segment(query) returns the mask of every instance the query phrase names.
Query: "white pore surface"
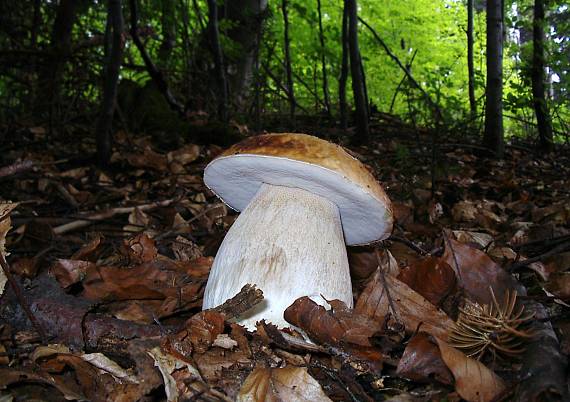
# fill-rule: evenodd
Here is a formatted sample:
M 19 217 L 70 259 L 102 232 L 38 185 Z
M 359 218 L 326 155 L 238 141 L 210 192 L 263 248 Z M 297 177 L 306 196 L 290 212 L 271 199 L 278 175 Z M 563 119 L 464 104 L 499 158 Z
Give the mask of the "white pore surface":
M 216 159 L 207 166 L 204 173 L 204 182 L 213 191 L 229 206 L 238 211 L 243 211 L 257 192 L 263 183 L 303 189 L 332 201 L 339 208 L 346 245 L 367 244 L 387 237 L 392 229 L 387 227 L 387 214 L 384 204 L 360 186 L 339 173 L 321 166 L 285 158 L 257 155 L 247 155 L 243 154 L 224 157 Z
M 253 331 L 256 321 L 263 319 L 280 327 L 292 326 L 283 319 L 283 312 L 299 297 L 308 296 L 320 305 L 328 306 L 325 300 L 340 299 L 351 308 L 353 304 L 352 289 L 346 251 L 337 207 L 326 199 L 312 194 L 304 190 L 270 185 L 264 185 L 259 192 L 230 228 L 215 258 L 204 294 L 203 309 L 216 307 L 237 294 L 245 284 L 254 284 L 265 293 L 263 301 L 236 321 Z

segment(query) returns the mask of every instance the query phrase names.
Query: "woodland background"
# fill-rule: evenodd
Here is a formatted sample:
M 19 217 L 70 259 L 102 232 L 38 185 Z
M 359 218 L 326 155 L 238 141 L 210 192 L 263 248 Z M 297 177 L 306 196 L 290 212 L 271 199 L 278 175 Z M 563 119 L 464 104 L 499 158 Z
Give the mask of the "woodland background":
M 570 194 L 569 121 L 570 7 L 564 1 L 454 0 L 163 0 L 1 0 L 0 5 L 0 375 L 0 401 L 60 400 L 127 401 L 197 400 L 424 401 L 569 401 L 568 360 L 570 353 Z M 355 305 L 352 311 L 337 302 L 329 312 L 302 297 L 288 309 L 287 320 L 308 333 L 314 343 L 262 321 L 252 333 L 231 321 L 240 308 L 250 308 L 263 297 L 256 288 L 246 288 L 226 307 L 202 311 L 202 296 L 214 255 L 239 213 L 230 210 L 203 184 L 203 168 L 229 145 L 264 132 L 298 132 L 312 134 L 344 146 L 380 180 L 393 204 L 395 227 L 389 239 L 369 246 L 347 248 Z

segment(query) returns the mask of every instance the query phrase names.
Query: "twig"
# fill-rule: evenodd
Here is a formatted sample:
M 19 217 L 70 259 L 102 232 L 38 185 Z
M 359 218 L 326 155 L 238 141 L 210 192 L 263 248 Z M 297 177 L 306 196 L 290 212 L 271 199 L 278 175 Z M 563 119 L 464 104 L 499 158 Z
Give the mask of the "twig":
M 53 229 L 54 234 L 59 235 L 91 225 L 95 221 L 100 221 L 119 214 L 127 214 L 132 212 L 136 209 L 142 211 L 146 211 L 161 207 L 167 207 L 175 201 L 171 199 L 153 203 L 130 207 L 123 207 L 113 208 L 99 213 L 86 216 L 84 218 L 58 226 Z
M 507 267 L 507 271 L 512 272 L 548 257 L 562 253 L 566 251 L 570 250 L 570 242 L 566 243 L 563 243 L 544 253 L 534 257 L 521 261 L 514 263 Z
M 5 275 L 13 290 L 20 305 L 33 326 L 39 334 L 42 340 L 42 344 L 47 344 L 48 340 L 46 333 L 41 325 L 37 320 L 31 310 L 25 298 L 19 285 L 13 276 L 10 270 L 7 262 L 2 254 L 0 254 L 0 264 Z
M 14 163 L 13 164 L 0 168 L 0 178 L 17 174 L 26 171 L 30 169 L 34 166 L 34 161 L 27 159 Z
M 429 254 L 429 252 L 428 252 L 406 238 L 395 235 L 391 235 L 388 239 L 389 240 L 405 244 L 407 246 L 419 254 L 423 256 L 425 256 Z

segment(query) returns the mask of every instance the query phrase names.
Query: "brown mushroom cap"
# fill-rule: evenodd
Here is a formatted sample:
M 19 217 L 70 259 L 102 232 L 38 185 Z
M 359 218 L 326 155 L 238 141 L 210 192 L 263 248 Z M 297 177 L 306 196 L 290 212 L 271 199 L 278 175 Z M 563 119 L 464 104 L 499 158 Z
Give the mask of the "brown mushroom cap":
M 263 183 L 282 186 L 301 188 L 331 200 L 338 206 L 347 245 L 366 244 L 388 237 L 392 229 L 393 219 L 391 203 L 382 187 L 362 163 L 350 155 L 340 146 L 310 135 L 285 133 L 263 135 L 249 138 L 231 147 L 211 162 L 205 169 L 204 178 L 206 185 L 233 209 L 240 211 L 244 209 Z

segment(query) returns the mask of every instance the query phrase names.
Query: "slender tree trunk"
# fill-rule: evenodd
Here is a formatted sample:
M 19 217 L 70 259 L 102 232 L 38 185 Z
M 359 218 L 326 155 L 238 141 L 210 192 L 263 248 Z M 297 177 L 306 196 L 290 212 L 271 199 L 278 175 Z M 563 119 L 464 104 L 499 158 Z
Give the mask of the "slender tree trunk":
M 231 67 L 234 73 L 228 77 L 228 83 L 232 97 L 232 102 L 242 111 L 246 108 L 251 90 L 254 83 L 254 67 L 256 54 L 259 47 L 262 34 L 263 23 L 267 14 L 267 0 L 233 0 L 224 2 L 224 20 L 229 22 L 230 28 L 224 32 L 228 38 L 232 40 L 239 51 L 226 55 L 226 64 Z
M 71 53 L 71 48 L 72 30 L 76 17 L 77 1 L 73 0 L 61 0 L 57 7 L 56 16 L 53 27 L 50 46 L 50 53 L 47 59 L 44 67 L 39 74 L 39 81 L 37 97 L 34 103 L 34 111 L 39 114 L 45 109 L 46 102 L 50 102 L 50 116 L 52 113 L 54 104 L 59 98 L 61 80 L 65 64 Z
M 162 41 L 158 53 L 158 65 L 163 69 L 168 69 L 169 65 L 170 56 L 175 46 L 176 40 L 176 11 L 175 0 L 161 0 L 162 12 Z
M 326 50 L 322 20 L 321 0 L 317 0 L 317 6 L 319 26 L 319 36 L 321 48 L 321 59 L 323 82 L 323 97 L 327 113 L 330 117 L 331 113 L 330 100 L 328 85 L 328 82 L 325 51 Z
M 350 64 L 352 80 L 352 86 L 356 112 L 356 135 L 354 139 L 354 143 L 365 143 L 369 140 L 368 107 L 366 104 L 366 99 L 359 47 L 358 42 L 358 28 L 357 5 L 357 0 L 345 0 L 348 10 L 348 36 L 350 59 Z
M 486 107 L 485 114 L 485 122 L 484 145 L 499 158 L 502 158 L 504 154 L 504 146 L 502 88 L 503 88 L 502 75 L 503 43 L 503 25 L 502 0 L 487 0 L 487 55 L 486 59 L 487 69 Z
M 539 136 L 539 141 L 541 149 L 546 152 L 552 151 L 553 146 L 552 125 L 547 105 L 547 101 L 545 95 L 545 70 L 544 47 L 544 31 L 543 27 L 545 16 L 544 4 L 545 0 L 534 0 L 534 7 L 533 32 L 533 51 L 531 77 L 533 98 L 533 102 L 537 121 Z
M 470 109 L 471 116 L 473 117 L 477 114 L 476 107 L 475 89 L 474 74 L 474 9 L 473 0 L 468 0 L 467 3 L 467 53 L 468 75 L 468 86 Z
M 219 86 L 219 96 L 218 103 L 219 101 L 218 111 L 220 119 L 225 122 L 228 120 L 228 89 L 223 60 L 223 53 L 220 42 L 218 22 L 218 13 L 217 0 L 208 0 L 209 20 L 209 29 L 211 45 L 215 63 L 215 68 Z
M 282 0 L 282 9 L 284 24 L 284 52 L 287 83 L 287 88 L 288 96 L 290 107 L 290 119 L 293 123 L 295 116 L 295 111 L 296 103 L 294 93 L 294 87 L 293 83 L 291 62 L 290 53 L 289 25 L 288 14 L 288 0 Z
M 345 130 L 348 126 L 347 108 L 346 95 L 346 85 L 348 77 L 349 61 L 348 38 L 348 8 L 345 1 L 343 9 L 341 44 L 342 48 L 341 67 L 339 82 L 339 101 L 340 119 L 341 127 Z
M 124 25 L 122 11 L 122 4 L 121 0 L 109 0 L 108 5 L 108 31 L 111 35 L 111 43 L 104 72 L 104 82 L 102 98 L 102 105 L 96 128 L 97 150 L 99 164 L 103 167 L 107 165 L 110 159 L 112 144 L 112 135 L 111 131 L 116 99 L 119 73 L 122 59 L 123 49 L 122 37 Z

